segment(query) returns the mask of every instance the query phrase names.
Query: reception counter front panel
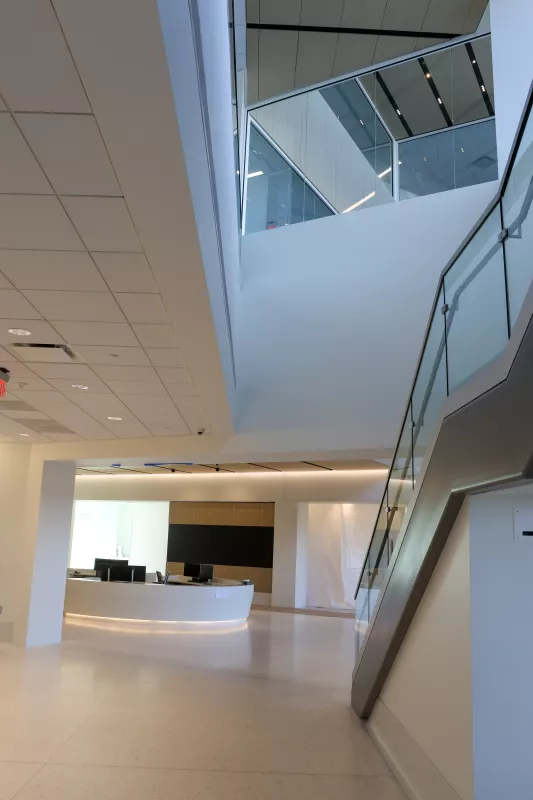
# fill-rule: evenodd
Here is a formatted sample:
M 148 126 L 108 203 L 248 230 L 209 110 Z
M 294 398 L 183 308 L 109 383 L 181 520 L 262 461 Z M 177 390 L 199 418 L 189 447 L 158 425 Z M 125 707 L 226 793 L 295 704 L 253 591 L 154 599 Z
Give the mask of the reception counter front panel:
M 208 622 L 242 620 L 248 618 L 255 586 L 226 582 L 211 584 L 157 584 L 111 583 L 73 578 L 66 580 L 65 613 L 81 616 L 156 622 Z

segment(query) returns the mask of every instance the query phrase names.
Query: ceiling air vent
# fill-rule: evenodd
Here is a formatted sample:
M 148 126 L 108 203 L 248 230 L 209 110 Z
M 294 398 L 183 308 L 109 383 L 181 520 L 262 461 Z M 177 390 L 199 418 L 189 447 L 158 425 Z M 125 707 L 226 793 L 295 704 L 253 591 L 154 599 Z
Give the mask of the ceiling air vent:
M 77 361 L 75 353 L 66 345 L 62 344 L 21 343 L 16 342 L 9 345 L 10 349 L 14 350 L 19 358 L 26 361 L 36 362 L 59 363 L 65 363 Z

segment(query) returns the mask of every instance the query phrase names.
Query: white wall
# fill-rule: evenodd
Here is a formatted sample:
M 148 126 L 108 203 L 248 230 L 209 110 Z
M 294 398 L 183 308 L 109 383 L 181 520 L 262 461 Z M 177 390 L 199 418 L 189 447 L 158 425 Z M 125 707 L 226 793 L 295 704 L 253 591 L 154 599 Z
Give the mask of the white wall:
M 31 557 L 25 534 L 25 513 L 27 484 L 31 446 L 20 445 L 0 444 L 0 603 L 2 610 L 0 617 L 0 640 L 11 640 L 14 624 L 20 614 L 24 591 L 23 582 L 20 575 L 20 569 Z
M 122 554 L 132 564 L 145 565 L 148 572 L 160 571 L 165 573 L 168 535 L 169 502 L 133 502 L 76 500 L 70 562 L 70 567 L 76 568 L 93 569 L 95 557 L 106 558 L 117 558 L 117 544 L 122 543 L 123 547 Z
M 280 148 L 340 213 L 374 191 L 376 195 L 367 201 L 367 207 L 393 201 L 392 194 L 386 183 L 376 177 L 376 173 L 320 92 L 316 91 L 300 94 L 255 110 L 251 113 Z
M 398 435 L 400 422 L 441 271 L 495 193 L 495 184 L 485 184 L 272 230 L 243 237 L 242 248 L 243 288 L 243 318 L 238 354 L 239 386 L 237 424 L 238 432 L 283 431 L 287 440 L 297 431 L 306 430 L 310 447 L 315 439 L 354 448 L 394 447 Z
M 76 500 L 166 501 L 175 500 L 202 501 L 308 502 L 312 501 L 378 503 L 381 499 L 387 474 L 386 467 L 382 470 L 334 471 L 238 474 L 221 473 L 209 475 L 148 475 L 78 476 L 76 480 Z
M 500 800 L 503 796 L 517 800 L 530 800 L 533 786 L 533 765 L 530 747 L 533 715 L 533 694 L 531 684 L 533 661 L 532 613 L 533 609 L 533 539 L 529 538 L 515 543 L 513 536 L 513 517 L 516 509 L 528 509 L 533 525 L 533 490 L 529 487 L 480 495 L 472 498 L 470 527 L 472 588 L 472 671 L 473 693 L 475 800 Z
M 498 155 L 501 173 L 507 160 L 527 96 L 533 76 L 533 52 L 531 46 L 533 34 L 533 5 L 530 0 L 490 0 L 490 19 L 492 34 L 492 47 Z
M 379 505 L 375 504 L 331 503 L 309 503 L 307 559 L 307 605 L 312 607 L 333 608 L 354 608 L 355 591 L 372 533 Z
M 473 800 L 472 681 L 470 627 L 470 585 L 469 508 L 466 500 L 446 545 L 370 720 L 370 729 L 401 780 L 410 800 Z M 492 750 L 493 762 L 502 779 L 501 791 L 493 795 L 476 792 L 475 800 L 495 800 L 506 796 L 518 800 L 526 800 L 508 789 L 509 772 L 503 766 L 498 750 Z M 491 583 L 491 602 L 482 609 L 487 628 L 491 630 L 493 651 L 500 649 L 498 628 L 494 627 L 494 601 L 502 596 L 494 579 Z M 507 734 L 507 723 L 498 731 L 503 739 Z M 491 688 L 493 695 L 498 692 L 496 679 Z

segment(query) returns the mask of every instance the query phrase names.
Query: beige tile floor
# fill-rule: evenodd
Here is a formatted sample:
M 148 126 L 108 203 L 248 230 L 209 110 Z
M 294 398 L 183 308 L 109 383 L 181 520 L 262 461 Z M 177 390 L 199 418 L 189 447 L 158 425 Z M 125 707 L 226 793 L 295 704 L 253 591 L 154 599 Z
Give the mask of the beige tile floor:
M 354 642 L 352 620 L 257 611 L 243 624 L 158 633 L 116 624 L 113 629 L 66 623 L 63 645 L 25 651 L 0 644 L 0 800 L 93 800 L 159 800 L 170 798 L 177 800 L 271 800 L 324 800 L 399 800 L 403 797 L 383 760 L 348 704 Z

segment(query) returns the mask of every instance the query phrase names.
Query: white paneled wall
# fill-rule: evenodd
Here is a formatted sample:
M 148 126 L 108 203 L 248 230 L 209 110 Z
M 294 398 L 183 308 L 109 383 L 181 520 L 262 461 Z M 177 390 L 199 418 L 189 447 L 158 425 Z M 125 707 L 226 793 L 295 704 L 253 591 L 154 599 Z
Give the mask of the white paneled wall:
M 281 149 L 339 212 L 343 211 L 370 194 L 376 192 L 364 205 L 369 206 L 393 201 L 390 191 L 376 175 L 374 170 L 319 91 L 304 93 L 253 111 L 253 116 Z

